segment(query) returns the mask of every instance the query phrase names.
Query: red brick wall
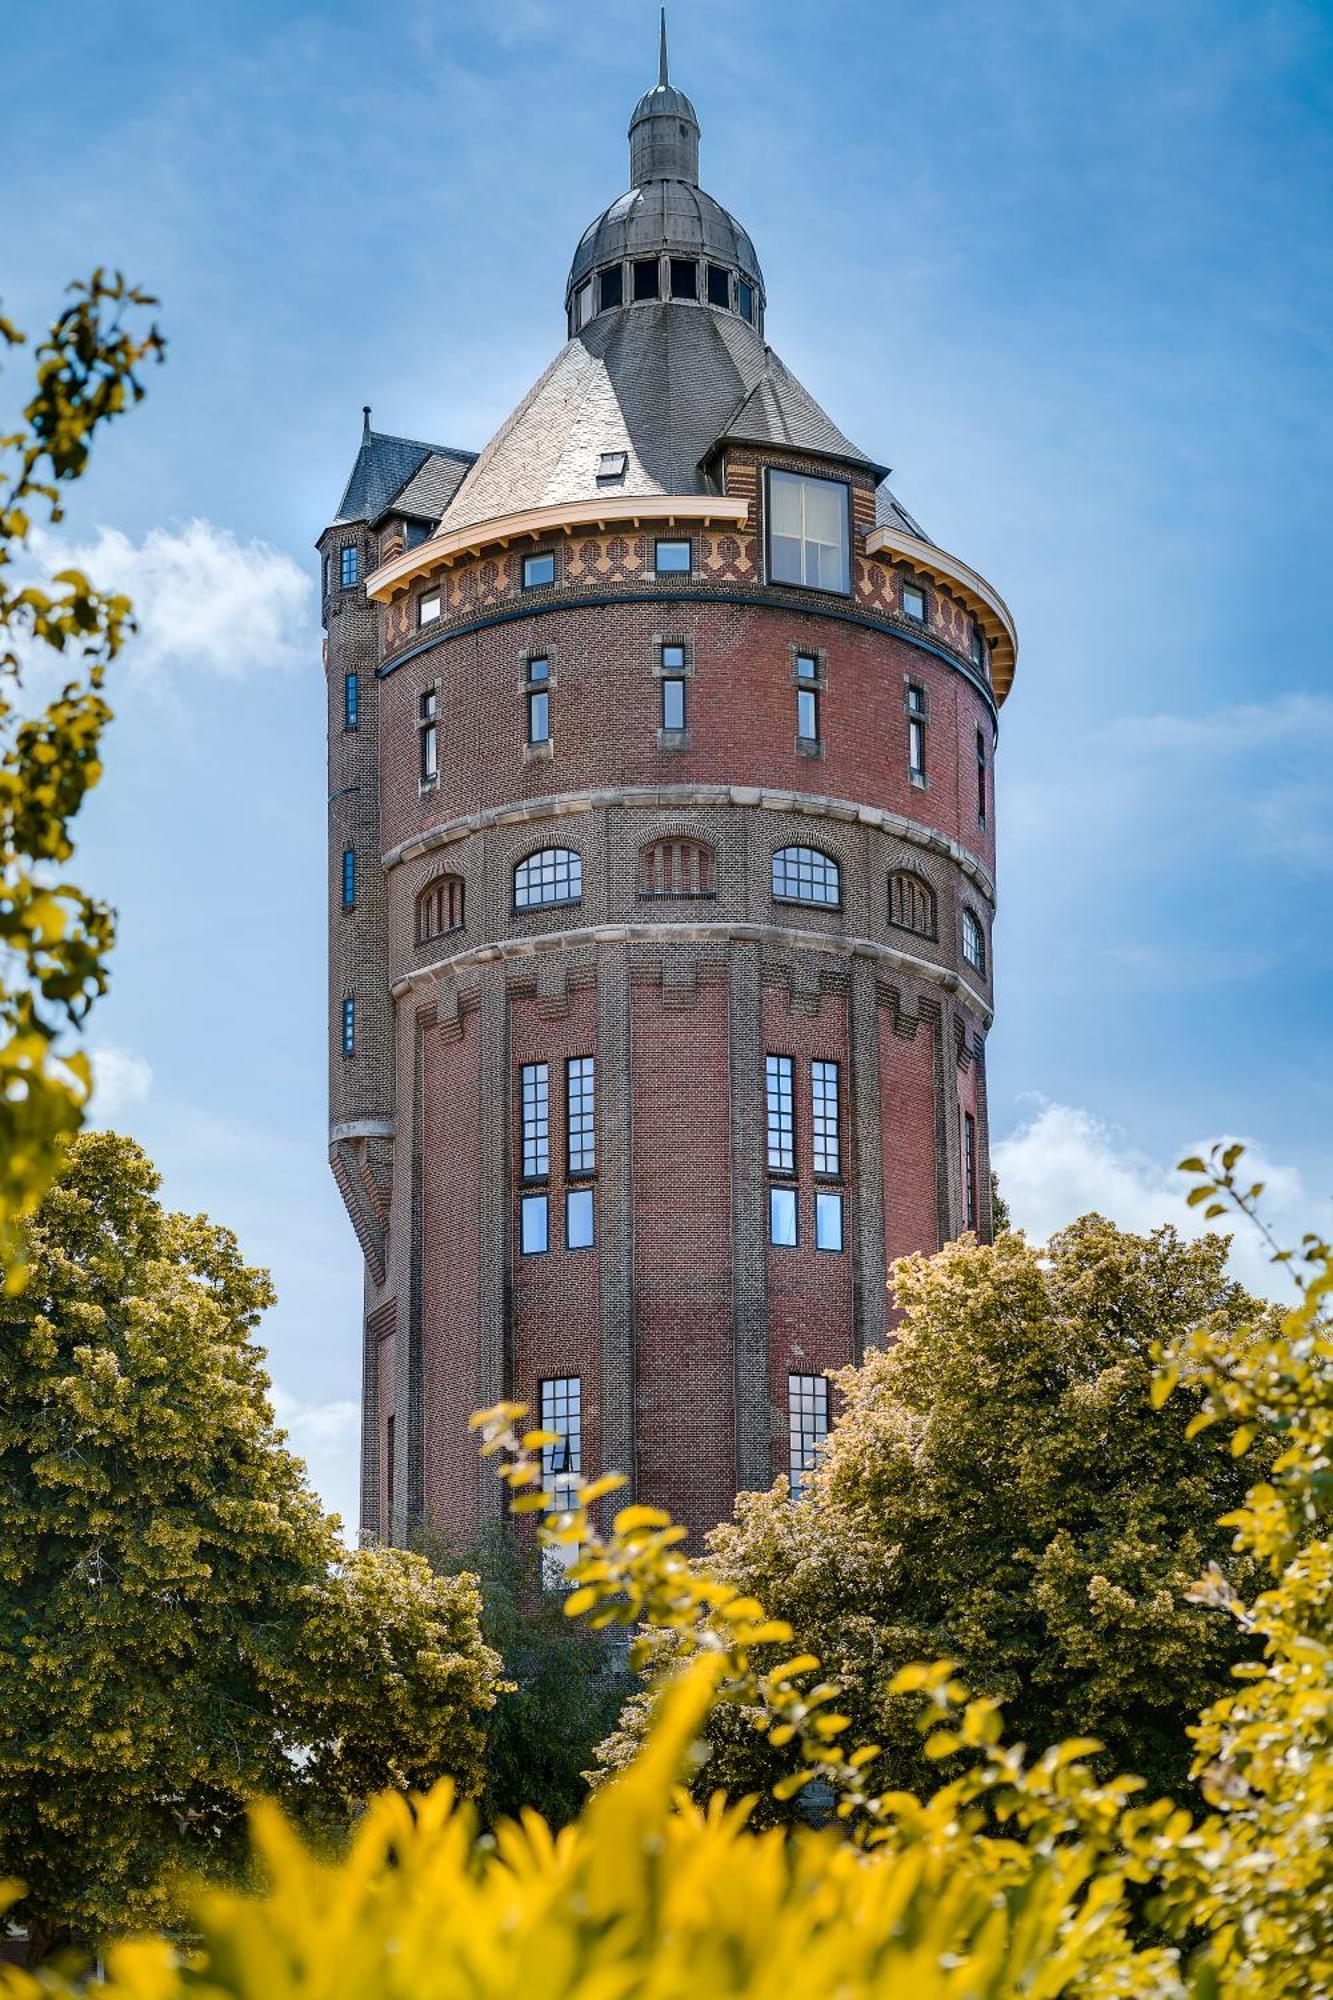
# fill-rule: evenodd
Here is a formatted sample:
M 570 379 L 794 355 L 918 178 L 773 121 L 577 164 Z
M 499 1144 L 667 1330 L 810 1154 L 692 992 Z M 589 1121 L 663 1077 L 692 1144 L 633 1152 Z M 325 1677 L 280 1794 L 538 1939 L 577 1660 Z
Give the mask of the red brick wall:
M 880 1017 L 881 1098 L 884 1132 L 885 1232 L 886 1262 L 890 1268 L 896 1258 L 918 1251 L 932 1252 L 940 1247 L 936 1193 L 935 1024 L 920 1019 L 911 1040 L 894 1032 L 892 1015 L 886 1010 Z
M 476 1533 L 477 1456 L 467 1420 L 478 1403 L 478 1349 L 480 1326 L 480 1220 L 481 1023 L 478 1011 L 463 1012 L 453 1033 L 427 1030 L 424 1042 L 424 1144 L 421 1285 L 425 1334 L 423 1361 L 425 1504 L 428 1517 L 448 1525 L 460 1541 Z M 398 1459 L 404 1458 L 406 1424 L 399 1422 Z

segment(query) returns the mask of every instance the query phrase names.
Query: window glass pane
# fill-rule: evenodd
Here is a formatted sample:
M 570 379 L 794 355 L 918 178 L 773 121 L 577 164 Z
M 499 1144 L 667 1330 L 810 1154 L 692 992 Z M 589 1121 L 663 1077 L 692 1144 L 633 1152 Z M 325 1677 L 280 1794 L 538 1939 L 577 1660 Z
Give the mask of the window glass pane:
M 816 1248 L 823 1251 L 841 1252 L 843 1248 L 843 1206 L 841 1193 L 820 1192 L 816 1196 Z
M 925 598 L 923 592 L 914 586 L 902 585 L 902 609 L 905 616 L 917 622 L 924 622 L 926 613 Z
M 798 735 L 802 740 L 815 741 L 818 737 L 817 708 L 817 697 L 814 690 L 800 687 L 797 692 L 798 714 Z
M 741 316 L 752 323 L 754 319 L 754 306 L 755 302 L 753 287 L 743 279 L 738 281 L 737 292 L 738 309 Z
M 594 1172 L 596 1164 L 595 1131 L 595 1059 L 590 1056 L 568 1059 L 566 1068 L 567 1086 L 567 1140 L 568 1170 L 571 1175 Z
M 662 728 L 668 731 L 682 731 L 686 728 L 685 715 L 685 680 L 668 678 L 662 680 Z
M 691 569 L 691 547 L 689 541 L 658 541 L 656 545 L 656 570 L 658 574 L 671 573 L 689 573 Z
M 359 724 L 359 679 L 357 673 L 350 673 L 345 676 L 344 701 L 344 723 L 346 728 L 355 729 Z
M 528 698 L 529 720 L 528 741 L 533 744 L 549 741 L 549 695 L 544 689 L 530 694 Z
M 520 1230 L 521 1252 L 525 1255 L 545 1253 L 549 1247 L 548 1216 L 548 1198 L 545 1194 L 523 1195 L 521 1202 L 521 1225 Z
M 772 894 L 786 899 L 837 907 L 840 899 L 840 871 L 836 862 L 818 851 L 803 847 L 780 849 L 772 859 Z
M 521 1126 L 522 1172 L 525 1177 L 545 1176 L 549 1170 L 549 1071 L 546 1062 L 521 1066 Z
M 909 719 L 909 767 L 912 775 L 920 777 L 925 775 L 925 740 L 924 723 L 918 717 L 914 716 Z
M 340 579 L 343 587 L 349 587 L 357 584 L 359 568 L 359 551 L 354 545 L 342 548 L 340 560 Z
M 575 296 L 576 326 L 582 328 L 593 315 L 593 294 L 591 282 L 586 282 L 578 288 Z
M 984 936 L 979 922 L 971 911 L 964 911 L 962 925 L 963 953 L 965 960 L 980 972 L 984 972 L 985 966 Z
M 344 1055 L 349 1056 L 355 1052 L 355 1002 L 352 997 L 344 998 L 342 1014 L 342 1045 Z
M 423 597 L 419 602 L 418 617 L 421 626 L 438 620 L 441 616 L 442 602 L 440 593 L 434 592 Z
M 767 1164 L 770 1172 L 791 1173 L 795 1167 L 794 1138 L 793 1063 L 789 1056 L 767 1055 L 766 1061 L 767 1129 Z
M 594 1195 L 591 1187 L 568 1189 L 566 1197 L 566 1246 L 570 1251 L 594 1247 Z
M 770 1241 L 777 1247 L 797 1247 L 797 1194 L 794 1188 L 772 1187 L 770 1191 Z
M 549 660 L 543 657 L 529 660 L 527 671 L 527 678 L 530 684 L 546 683 L 549 679 Z
M 657 258 L 636 260 L 633 266 L 633 296 L 636 301 L 657 299 L 659 292 L 659 262 Z
M 686 663 L 684 646 L 675 644 L 664 644 L 661 649 L 661 664 L 664 669 L 683 669 Z
M 811 1063 L 813 1163 L 815 1174 L 836 1175 L 841 1172 L 840 1141 L 839 1065 L 833 1061 L 816 1060 Z
M 522 579 L 524 588 L 530 588 L 553 584 L 555 577 L 555 557 L 553 551 L 524 557 Z
M 791 1499 L 799 1499 L 805 1490 L 809 1475 L 816 1467 L 828 1433 L 829 1421 L 829 1386 L 825 1377 L 813 1375 L 791 1374 L 789 1378 L 789 1478 Z
M 600 274 L 600 309 L 604 311 L 610 308 L 621 306 L 623 298 L 623 267 L 617 264 L 603 270 Z
M 576 851 L 554 848 L 540 851 L 516 865 L 514 881 L 514 900 L 516 908 L 521 909 L 562 902 L 577 901 L 581 896 L 581 858 Z
M 671 297 L 678 299 L 698 299 L 698 266 L 694 260 L 672 257 L 670 263 Z
M 850 590 L 848 538 L 848 487 L 844 482 L 774 471 L 768 474 L 770 563 L 773 580 L 844 593 Z
M 356 899 L 356 858 L 354 849 L 347 849 L 343 855 L 342 896 L 344 907 L 353 907 Z
M 556 1442 L 542 1446 L 541 1470 L 544 1488 L 550 1497 L 558 1498 L 554 1482 L 581 1473 L 581 1377 L 568 1377 L 543 1381 L 541 1385 L 540 1408 L 541 1428 L 559 1433 Z
M 798 680 L 817 680 L 817 660 L 815 656 L 799 653 L 796 657 L 796 672 Z
M 710 263 L 707 273 L 707 294 L 710 305 L 725 308 L 730 306 L 730 291 L 729 274 L 726 268 Z

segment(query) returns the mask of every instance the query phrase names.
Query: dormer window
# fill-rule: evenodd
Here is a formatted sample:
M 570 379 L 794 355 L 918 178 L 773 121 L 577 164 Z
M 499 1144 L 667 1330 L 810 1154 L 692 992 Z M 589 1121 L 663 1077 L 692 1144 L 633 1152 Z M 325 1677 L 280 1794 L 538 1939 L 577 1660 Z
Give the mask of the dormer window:
M 709 264 L 707 268 L 707 300 L 710 305 L 726 309 L 730 307 L 730 274 L 725 267 Z
M 628 454 L 622 451 L 600 453 L 596 478 L 599 485 L 607 485 L 623 480 L 626 475 L 628 462 Z
M 694 260 L 672 257 L 670 261 L 670 276 L 671 298 L 676 299 L 698 300 L 698 265 Z
M 850 594 L 849 541 L 850 487 L 841 481 L 773 470 L 768 473 L 768 504 L 769 580 L 829 592 Z
M 599 292 L 599 311 L 605 311 L 622 305 L 624 289 L 624 274 L 622 265 L 617 264 L 601 270 L 598 278 Z
M 633 297 L 635 302 L 655 300 L 659 297 L 660 268 L 658 259 L 654 258 L 634 260 L 633 269 Z

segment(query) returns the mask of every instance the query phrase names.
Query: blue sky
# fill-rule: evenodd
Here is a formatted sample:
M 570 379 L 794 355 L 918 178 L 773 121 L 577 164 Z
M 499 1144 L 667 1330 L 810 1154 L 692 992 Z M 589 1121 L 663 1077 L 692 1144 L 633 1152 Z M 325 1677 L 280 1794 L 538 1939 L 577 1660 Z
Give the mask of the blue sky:
M 1333 497 L 1333 9 L 1296 0 L 842 1 L 674 0 L 671 68 L 702 118 L 702 180 L 751 230 L 767 273 L 769 338 L 845 430 L 894 467 L 894 485 L 932 534 L 996 582 L 1018 616 L 1023 652 L 998 751 L 1001 904 L 990 1078 L 996 1155 L 1018 1219 L 1040 1233 L 1095 1203 L 1133 1227 L 1181 1214 L 1171 1161 L 1217 1132 L 1245 1134 L 1269 1165 L 1280 1224 L 1333 1221 L 1333 1068 L 1327 1060 L 1333 891 L 1333 621 L 1327 603 Z M 120 676 L 107 777 L 86 819 L 82 874 L 122 911 L 113 992 L 96 1017 L 104 1115 L 149 1146 L 174 1201 L 231 1224 L 282 1294 L 265 1332 L 281 1410 L 325 1497 L 354 1518 L 359 1262 L 325 1165 L 323 712 L 311 542 L 335 508 L 369 400 L 379 428 L 479 448 L 561 343 L 563 276 L 583 225 L 624 186 L 627 113 L 655 73 L 656 8 L 637 0 L 403 0 L 401 5 L 65 0 L 57 39 L 47 6 L 8 0 L 4 59 L 8 180 L 0 285 L 10 316 L 40 329 L 71 276 L 108 262 L 158 292 L 172 351 L 144 406 L 108 437 L 72 508 L 64 542 L 137 597 L 145 630 Z M 18 366 L 0 381 L 0 417 L 18 393 Z

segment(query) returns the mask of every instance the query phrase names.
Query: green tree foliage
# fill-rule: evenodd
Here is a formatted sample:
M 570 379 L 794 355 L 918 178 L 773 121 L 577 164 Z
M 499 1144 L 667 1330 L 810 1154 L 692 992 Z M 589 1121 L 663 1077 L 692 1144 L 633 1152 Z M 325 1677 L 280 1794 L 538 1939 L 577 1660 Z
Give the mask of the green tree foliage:
M 565 1826 L 582 1807 L 596 1747 L 613 1724 L 627 1690 L 622 1647 L 610 1637 L 564 1615 L 564 1592 L 542 1588 L 540 1553 L 533 1539 L 499 1524 L 458 1556 L 427 1536 L 418 1544 L 437 1572 L 475 1572 L 481 1585 L 481 1634 L 502 1660 L 502 1677 L 488 1725 L 484 1777 L 478 1804 L 483 1824 L 489 1827 L 533 1808 L 553 1827 Z
M 0 1714 L 0 1867 L 28 1884 L 21 1912 L 42 1948 L 66 1935 L 85 1940 L 169 1917 L 169 1876 L 179 1868 L 225 1873 L 239 1858 L 246 1802 L 262 1791 L 317 1829 L 342 1828 L 372 1791 L 423 1786 L 449 1773 L 464 1794 L 476 1792 L 497 1660 L 481 1640 L 475 1578 L 436 1579 L 421 1558 L 391 1550 L 348 1553 L 275 1427 L 253 1328 L 273 1296 L 267 1274 L 246 1266 L 229 1231 L 162 1209 L 156 1173 L 138 1146 L 113 1134 L 82 1134 L 29 1227 L 30 1282 L 0 1303 L 0 1656 L 6 1664 Z
M 1264 1310 L 1225 1276 L 1225 1241 L 1183 1242 L 1171 1228 L 1140 1237 L 1088 1216 L 1039 1252 L 1014 1233 L 985 1248 L 966 1239 L 936 1256 L 898 1263 L 893 1282 L 904 1316 L 895 1343 L 840 1379 L 844 1406 L 808 1500 L 792 1506 L 784 1479 L 770 1493 L 740 1497 L 736 1519 L 710 1536 L 710 1557 L 719 1574 L 758 1596 L 817 1650 L 857 1728 L 883 1745 L 894 1783 L 921 1783 L 913 1704 L 888 1693 L 898 1668 L 911 1660 L 950 1657 L 968 1684 L 1002 1700 L 1011 1726 L 1029 1744 L 1093 1734 L 1106 1744 L 1108 1768 L 1133 1770 L 1157 1790 L 1184 1787 L 1191 1757 L 1184 1725 L 1224 1689 L 1245 1637 L 1186 1598 L 1191 1582 L 1230 1546 L 1217 1517 L 1241 1504 L 1248 1480 L 1222 1440 L 1162 1425 L 1150 1407 L 1154 1342 L 1181 1339 L 1199 1324 L 1228 1341 Z M 738 1794 L 772 1784 L 765 1745 L 741 1716 L 723 1710 L 714 1728 L 715 1756 L 699 1780 Z M 600 1754 L 612 1766 L 631 1756 L 645 1722 L 642 1696 Z M 1242 1590 L 1253 1580 L 1253 1563 L 1236 1578 Z
M 22 1283 L 21 1226 L 50 1184 L 62 1139 L 77 1131 L 92 1081 L 85 1056 L 69 1039 L 106 983 L 105 960 L 113 939 L 112 912 L 65 879 L 61 872 L 73 854 L 71 824 L 101 773 L 100 740 L 111 713 L 102 695 L 105 672 L 132 627 L 128 599 L 95 590 L 80 572 L 67 568 L 43 586 L 16 578 L 28 565 L 34 508 L 56 523 L 62 518 L 61 488 L 85 472 L 95 432 L 145 393 L 138 370 L 165 350 L 156 328 L 135 334 L 125 322 L 156 302 L 99 269 L 74 295 L 36 354 L 36 381 L 17 430 L 0 438 L 0 1267 L 10 1288 Z M 42 657 L 52 653 L 68 675 L 59 693 L 26 713 L 19 698 L 23 655 Z M 21 345 L 25 336 L 0 314 L 0 351 Z

